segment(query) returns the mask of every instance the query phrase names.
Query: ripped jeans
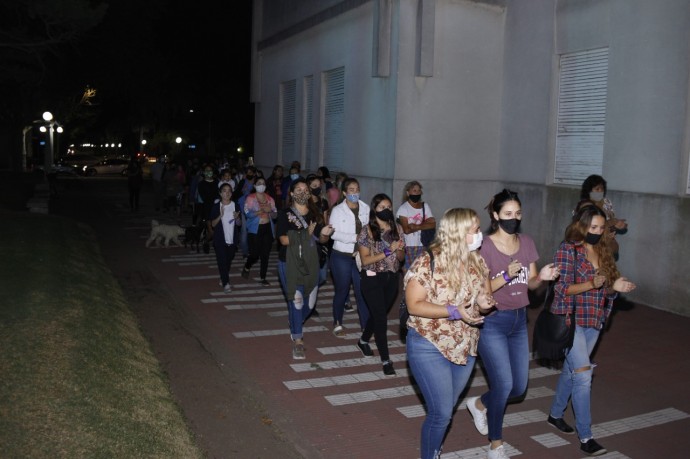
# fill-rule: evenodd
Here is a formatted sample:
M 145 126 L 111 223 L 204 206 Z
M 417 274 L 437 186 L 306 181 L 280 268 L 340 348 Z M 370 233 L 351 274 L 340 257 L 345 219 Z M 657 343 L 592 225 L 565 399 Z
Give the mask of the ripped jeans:
M 555 418 L 562 418 L 569 400 L 572 396 L 572 405 L 574 412 L 578 437 L 582 440 L 592 439 L 590 402 L 591 396 L 591 385 L 593 369 L 589 357 L 598 339 L 600 330 L 593 328 L 576 326 L 573 346 L 566 356 L 562 371 L 557 386 L 556 391 L 549 415 Z M 575 371 L 584 367 L 588 367 L 586 371 Z
M 287 300 L 288 306 L 288 314 L 291 337 L 294 340 L 303 338 L 303 324 L 306 320 L 314 307 L 317 297 L 318 289 L 318 285 L 310 292 L 305 306 L 304 293 L 304 285 L 298 285 L 295 292 L 286 292 L 286 262 L 278 261 L 278 274 L 282 288 Z

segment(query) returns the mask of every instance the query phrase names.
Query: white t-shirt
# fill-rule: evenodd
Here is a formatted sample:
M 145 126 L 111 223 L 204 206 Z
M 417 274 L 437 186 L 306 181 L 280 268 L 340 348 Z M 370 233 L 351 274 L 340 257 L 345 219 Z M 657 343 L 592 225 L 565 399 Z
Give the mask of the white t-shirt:
M 408 224 L 421 224 L 423 215 L 422 208 L 416 209 L 410 205 L 409 201 L 407 201 L 401 205 L 397 211 L 396 217 L 406 217 Z M 422 246 L 421 239 L 421 230 L 404 235 L 405 245 L 409 247 L 417 247 Z M 424 203 L 424 217 L 427 219 L 434 217 L 428 204 Z
M 233 244 L 234 240 L 234 229 L 236 224 L 235 219 L 234 213 L 236 209 L 235 204 L 232 200 L 228 205 L 224 205 L 221 203 L 220 205 L 224 207 L 223 212 L 222 222 L 222 226 L 224 233 L 225 244 Z

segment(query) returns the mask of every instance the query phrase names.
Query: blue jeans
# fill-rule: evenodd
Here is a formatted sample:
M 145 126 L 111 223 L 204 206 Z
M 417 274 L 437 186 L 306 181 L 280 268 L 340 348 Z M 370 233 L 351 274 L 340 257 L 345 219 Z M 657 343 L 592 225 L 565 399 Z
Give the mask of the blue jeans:
M 432 343 L 411 328 L 408 332 L 407 339 L 407 356 L 410 369 L 418 387 L 421 391 L 426 405 L 427 415 L 421 430 L 421 459 L 431 459 L 440 456 L 441 447 L 452 418 L 453 412 L 459 397 L 465 387 L 474 367 L 475 357 L 469 356 L 466 365 L 458 365 L 446 359 Z
M 523 395 L 527 389 L 529 366 L 529 347 L 525 307 L 515 310 L 499 310 L 488 316 L 484 320 L 478 345 L 478 351 L 488 378 L 490 390 L 481 396 L 482 404 L 487 408 L 488 434 L 489 440 L 502 440 L 502 426 L 506 405 L 509 399 Z
M 580 439 L 585 440 L 592 438 L 590 402 L 592 377 L 593 369 L 589 357 L 598 339 L 600 331 L 594 328 L 576 326 L 573 344 L 565 359 L 550 412 L 551 417 L 562 418 L 567 407 L 568 401 L 572 396 L 572 405 L 575 415 L 577 432 Z M 586 371 L 575 372 L 578 368 L 589 367 Z
M 342 325 L 344 312 L 344 306 L 349 294 L 350 284 L 352 284 L 356 299 L 360 325 L 362 331 L 365 327 L 369 316 L 367 305 L 361 293 L 360 278 L 360 274 L 357 268 L 355 260 L 352 256 L 333 251 L 330 258 L 331 268 L 331 272 L 334 284 L 333 315 L 334 325 Z
M 286 273 L 286 262 L 278 261 L 278 274 L 282 289 L 286 297 L 288 305 L 288 316 L 291 336 L 293 340 L 303 338 L 303 324 L 307 319 L 315 305 L 319 286 L 315 286 L 306 299 L 303 285 L 296 285 L 297 292 L 287 292 Z

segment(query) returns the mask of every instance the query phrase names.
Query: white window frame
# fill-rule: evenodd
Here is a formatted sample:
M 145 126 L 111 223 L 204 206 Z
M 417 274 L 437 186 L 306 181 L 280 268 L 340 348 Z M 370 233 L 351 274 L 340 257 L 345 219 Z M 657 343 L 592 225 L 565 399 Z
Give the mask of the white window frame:
M 338 171 L 343 170 L 344 162 L 344 132 L 345 110 L 345 67 L 339 67 L 322 73 L 322 87 L 321 121 L 321 148 L 323 164 L 332 170 Z

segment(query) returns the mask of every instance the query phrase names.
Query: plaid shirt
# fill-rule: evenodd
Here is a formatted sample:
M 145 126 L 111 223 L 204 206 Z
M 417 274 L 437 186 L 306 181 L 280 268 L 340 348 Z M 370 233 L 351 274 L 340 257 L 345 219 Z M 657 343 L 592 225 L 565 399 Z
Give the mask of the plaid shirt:
M 587 259 L 582 242 L 576 243 L 563 241 L 554 256 L 554 262 L 560 269 L 560 276 L 554 288 L 555 294 L 551 309 L 554 314 L 570 314 L 575 307 L 576 321 L 578 326 L 600 329 L 610 314 L 616 293 L 607 295 L 605 287 L 597 289 L 591 289 L 577 295 L 566 295 L 566 291 L 571 284 L 577 284 L 591 281 L 596 274 L 595 268 Z

